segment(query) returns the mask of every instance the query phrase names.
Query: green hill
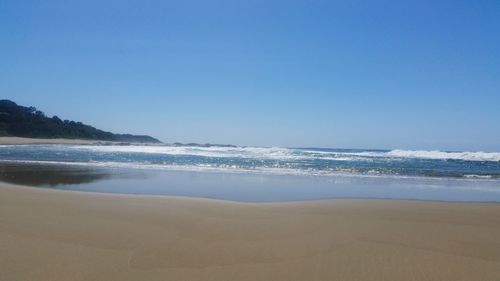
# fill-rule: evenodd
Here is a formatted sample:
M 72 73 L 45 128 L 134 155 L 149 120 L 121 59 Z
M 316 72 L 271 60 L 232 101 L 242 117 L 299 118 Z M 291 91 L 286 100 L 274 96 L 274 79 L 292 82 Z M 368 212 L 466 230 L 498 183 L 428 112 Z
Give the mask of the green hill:
M 79 139 L 107 141 L 129 142 L 140 143 L 160 143 L 160 141 L 150 136 L 144 135 L 118 134 L 107 132 L 79 122 L 66 120 L 62 120 L 56 116 L 48 117 L 42 112 L 33 107 L 27 107 L 21 106 L 9 100 L 0 100 L 0 136 L 11 136 L 31 138 L 56 138 Z

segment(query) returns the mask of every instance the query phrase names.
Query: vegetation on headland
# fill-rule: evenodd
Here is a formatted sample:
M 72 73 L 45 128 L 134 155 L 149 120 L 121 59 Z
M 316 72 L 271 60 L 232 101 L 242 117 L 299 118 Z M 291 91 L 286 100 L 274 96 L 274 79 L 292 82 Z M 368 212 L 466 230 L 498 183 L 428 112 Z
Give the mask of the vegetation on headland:
M 18 105 L 14 102 L 9 100 L 0 100 L 0 136 L 8 136 L 32 138 L 57 138 L 111 141 L 141 143 L 160 143 L 160 141 L 150 136 L 144 135 L 116 134 L 98 129 L 84 123 L 67 120 L 61 120 L 58 116 L 49 117 L 39 110 L 34 107 L 26 107 Z

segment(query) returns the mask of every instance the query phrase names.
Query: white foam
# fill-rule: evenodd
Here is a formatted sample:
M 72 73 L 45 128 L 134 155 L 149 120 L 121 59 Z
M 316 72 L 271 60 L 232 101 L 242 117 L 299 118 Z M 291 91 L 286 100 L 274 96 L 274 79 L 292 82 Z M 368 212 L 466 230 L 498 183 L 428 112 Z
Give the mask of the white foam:
M 422 159 L 447 160 L 482 161 L 487 161 L 500 162 L 500 152 L 448 152 L 435 150 L 431 151 L 423 150 L 400 150 L 400 149 L 388 151 L 342 151 L 301 149 L 297 149 L 276 147 L 234 147 L 212 146 L 207 147 L 193 146 L 146 145 L 63 145 L 64 149 L 83 150 L 105 153 L 142 153 L 159 154 L 177 156 L 197 156 L 215 158 L 240 158 L 260 160 L 281 160 L 285 161 L 308 160 L 351 161 L 371 161 L 375 159 L 387 160 Z M 48 145 L 45 147 L 53 147 L 59 149 L 62 145 Z M 10 147 L 8 144 L 0 147 Z
M 463 176 L 465 177 L 463 178 L 476 179 L 491 179 L 494 178 L 490 175 L 478 175 L 472 174 L 468 174 Z
M 294 149 L 275 147 L 222 147 L 214 146 L 208 147 L 186 146 L 139 146 L 135 145 L 125 146 L 107 146 L 82 145 L 78 146 L 70 146 L 70 148 L 112 153 L 116 152 L 131 153 L 152 153 L 170 155 L 184 155 L 223 158 L 247 158 L 260 159 L 283 160 L 300 160 L 315 159 L 341 161 L 356 161 L 369 160 L 372 158 L 406 158 L 425 159 L 448 160 L 483 161 L 500 161 L 500 153 L 496 152 L 455 152 L 415 150 L 409 150 L 375 151 L 355 152 L 327 151 Z
M 74 149 L 89 150 L 99 152 L 112 153 L 116 152 L 129 153 L 150 153 L 170 155 L 181 155 L 198 156 L 220 158 L 245 158 L 285 160 L 295 160 L 307 158 L 307 156 L 297 155 L 294 150 L 286 148 L 272 147 L 268 148 L 262 147 L 220 147 L 214 146 L 208 147 L 186 146 L 138 146 L 134 145 L 128 146 L 102 146 L 83 145 L 79 146 L 70 146 Z
M 467 175 L 461 179 L 413 176 L 407 175 L 386 174 L 373 170 L 368 171 L 368 173 L 360 173 L 352 169 L 330 170 L 299 169 L 293 168 L 279 168 L 265 167 L 245 168 L 228 165 L 215 165 L 205 164 L 189 165 L 138 163 L 112 162 L 76 162 L 54 161 L 26 160 L 4 160 L 0 159 L 0 162 L 9 163 L 38 164 L 47 165 L 45 164 L 59 165 L 110 168 L 140 169 L 153 170 L 175 171 L 194 172 L 212 172 L 234 174 L 243 174 L 289 176 L 304 176 L 340 178 L 393 179 L 416 180 L 425 182 L 425 186 L 431 187 L 428 182 L 434 180 L 436 184 L 442 181 L 448 182 L 452 181 L 458 183 L 470 181 L 478 183 L 497 183 L 498 181 L 489 176 Z M 495 185 L 493 189 L 488 189 L 488 191 L 495 191 L 500 192 L 499 186 Z M 470 186 L 475 188 L 477 186 Z
M 435 150 L 431 151 L 419 150 L 401 150 L 397 149 L 386 152 L 382 151 L 347 152 L 317 152 L 309 151 L 311 152 L 320 154 L 323 153 L 328 153 L 336 156 L 333 158 L 341 158 L 338 156 L 356 156 L 359 158 L 351 158 L 351 160 L 360 160 L 364 159 L 358 157 L 373 158 L 391 158 L 392 161 L 395 158 L 404 158 L 423 159 L 446 160 L 482 161 L 491 161 L 496 162 L 500 161 L 500 152 L 448 152 Z
M 500 153 L 494 152 L 445 152 L 441 151 L 407 150 L 393 150 L 387 153 L 387 155 L 393 157 L 410 158 L 431 159 L 454 160 L 477 161 L 500 161 Z

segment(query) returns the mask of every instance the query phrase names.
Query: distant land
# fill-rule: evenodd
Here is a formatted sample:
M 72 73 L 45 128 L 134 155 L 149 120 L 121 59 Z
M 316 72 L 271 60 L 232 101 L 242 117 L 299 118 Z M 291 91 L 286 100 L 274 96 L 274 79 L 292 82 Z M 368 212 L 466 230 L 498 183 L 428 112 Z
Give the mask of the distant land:
M 46 116 L 43 112 L 32 106 L 28 107 L 18 105 L 14 102 L 9 100 L 0 100 L 0 137 L 17 137 L 47 139 L 73 139 L 120 142 L 141 143 L 162 143 L 157 139 L 147 135 L 116 134 L 98 129 L 89 125 L 78 122 L 67 120 L 62 120 L 56 116 L 50 117 Z

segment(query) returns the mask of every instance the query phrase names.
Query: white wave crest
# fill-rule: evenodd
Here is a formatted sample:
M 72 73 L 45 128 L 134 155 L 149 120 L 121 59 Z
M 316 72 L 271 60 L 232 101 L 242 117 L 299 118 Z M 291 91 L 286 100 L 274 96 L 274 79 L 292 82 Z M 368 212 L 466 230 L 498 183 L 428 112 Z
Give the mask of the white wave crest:
M 447 152 L 441 151 L 407 150 L 393 150 L 389 152 L 388 151 L 387 156 L 391 157 L 408 158 L 433 159 L 440 160 L 454 160 L 477 161 L 500 161 L 500 153 L 494 152 Z
M 265 147 L 220 147 L 214 146 L 208 147 L 186 146 L 138 146 L 134 145 L 128 146 L 104 146 L 83 145 L 79 146 L 72 146 L 73 149 L 86 150 L 98 152 L 111 153 L 119 152 L 126 153 L 149 153 L 169 155 L 175 155 L 198 156 L 220 158 L 249 158 L 262 159 L 285 160 L 297 160 L 309 158 L 309 157 L 295 153 L 293 149 L 274 147 L 267 148 Z
M 316 159 L 338 161 L 363 161 L 370 160 L 374 158 L 403 158 L 424 159 L 447 160 L 484 161 L 500 161 L 500 153 L 496 152 L 455 152 L 415 150 L 368 151 L 353 152 L 309 150 L 274 147 L 223 147 L 213 146 L 209 147 L 187 146 L 141 146 L 135 145 L 123 146 L 112 145 L 108 146 L 82 145 L 70 146 L 71 149 L 85 150 L 107 153 L 151 153 L 177 156 L 181 155 L 190 156 L 197 156 L 217 158 L 244 158 L 262 160 L 312 160 Z

